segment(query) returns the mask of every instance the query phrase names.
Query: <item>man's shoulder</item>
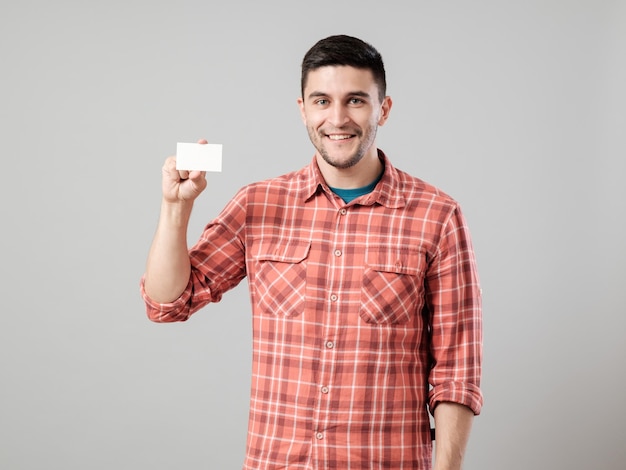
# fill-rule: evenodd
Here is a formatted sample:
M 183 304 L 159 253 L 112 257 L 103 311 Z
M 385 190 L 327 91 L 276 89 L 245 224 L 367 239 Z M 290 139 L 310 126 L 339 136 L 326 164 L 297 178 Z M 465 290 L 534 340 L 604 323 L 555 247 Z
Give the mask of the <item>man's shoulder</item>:
M 238 193 L 245 194 L 248 198 L 252 198 L 256 200 L 269 196 L 274 197 L 279 194 L 284 196 L 299 194 L 308 187 L 311 181 L 311 172 L 309 167 L 306 166 L 299 169 L 287 172 L 283 174 L 251 182 L 242 187 Z
M 405 171 L 395 168 L 398 184 L 400 189 L 408 200 L 431 200 L 440 204 L 455 206 L 459 204 L 455 198 L 438 186 Z

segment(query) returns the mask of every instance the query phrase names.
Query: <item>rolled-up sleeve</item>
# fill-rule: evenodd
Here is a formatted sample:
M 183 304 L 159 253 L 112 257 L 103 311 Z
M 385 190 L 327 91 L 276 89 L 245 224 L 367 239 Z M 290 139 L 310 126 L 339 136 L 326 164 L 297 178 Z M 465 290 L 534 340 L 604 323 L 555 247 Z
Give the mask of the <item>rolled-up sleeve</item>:
M 430 315 L 432 367 L 429 377 L 430 386 L 429 407 L 432 413 L 439 402 L 453 402 L 467 406 L 478 416 L 483 404 L 483 397 L 480 385 L 482 366 L 482 304 L 480 284 L 470 234 L 465 220 L 458 205 L 443 226 L 437 252 L 430 264 L 426 280 L 428 308 Z

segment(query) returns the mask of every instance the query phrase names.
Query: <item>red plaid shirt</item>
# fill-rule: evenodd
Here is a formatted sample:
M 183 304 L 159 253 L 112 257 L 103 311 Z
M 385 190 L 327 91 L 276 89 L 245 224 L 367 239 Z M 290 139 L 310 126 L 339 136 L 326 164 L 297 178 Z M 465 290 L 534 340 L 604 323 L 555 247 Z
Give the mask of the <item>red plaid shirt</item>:
M 252 302 L 253 324 L 253 370 L 245 470 L 295 469 L 431 469 L 430 411 L 442 400 L 464 404 L 478 414 L 482 405 L 480 386 L 482 346 L 481 296 L 469 232 L 457 202 L 434 187 L 393 167 L 384 154 L 378 151 L 386 170 L 373 192 L 346 204 L 329 190 L 315 161 L 301 170 L 242 188 L 216 219 L 209 223 L 190 253 L 192 273 L 187 289 L 179 299 L 169 304 L 157 304 L 145 296 L 149 318 L 158 322 L 182 321 L 210 302 L 216 302 L 247 275 Z

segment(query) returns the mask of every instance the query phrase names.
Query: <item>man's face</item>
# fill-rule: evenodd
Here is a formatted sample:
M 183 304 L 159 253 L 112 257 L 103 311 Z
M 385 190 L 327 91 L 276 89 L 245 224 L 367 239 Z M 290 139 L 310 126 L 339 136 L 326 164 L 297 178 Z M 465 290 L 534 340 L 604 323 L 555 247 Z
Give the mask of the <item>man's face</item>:
M 330 165 L 341 170 L 355 166 L 366 154 L 376 158 L 375 139 L 378 125 L 383 125 L 387 118 L 392 102 L 387 96 L 381 104 L 379 97 L 379 91 L 370 70 L 344 66 L 325 66 L 309 72 L 302 98 L 298 99 L 302 118 L 312 142 L 321 157 Z

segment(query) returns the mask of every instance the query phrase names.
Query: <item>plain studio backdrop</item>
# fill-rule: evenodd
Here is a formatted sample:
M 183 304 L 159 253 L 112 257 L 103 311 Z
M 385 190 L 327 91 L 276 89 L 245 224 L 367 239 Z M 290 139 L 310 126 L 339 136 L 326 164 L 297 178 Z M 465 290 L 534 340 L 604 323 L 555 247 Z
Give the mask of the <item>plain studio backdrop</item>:
M 373 44 L 384 56 L 393 106 L 389 122 L 379 130 L 378 143 L 397 166 L 438 186 L 460 201 L 472 231 L 484 295 L 484 409 L 475 422 L 466 459 L 465 470 L 590 469 L 626 469 L 626 225 L 626 7 L 624 2 L 595 0 L 332 2 L 125 1 L 100 2 L 40 1 L 4 2 L 0 9 L 0 130 L 2 154 L 1 190 L 0 469 L 45 469 L 240 469 L 245 445 L 251 362 L 251 320 L 246 282 L 184 323 L 164 325 L 148 321 L 138 288 L 159 212 L 161 165 L 179 143 L 203 139 L 223 144 L 223 172 L 208 174 L 208 187 L 195 206 L 188 237 L 193 244 L 204 226 L 242 185 L 308 165 L 314 153 L 297 108 L 301 57 L 318 39 L 333 34 L 354 34 Z

